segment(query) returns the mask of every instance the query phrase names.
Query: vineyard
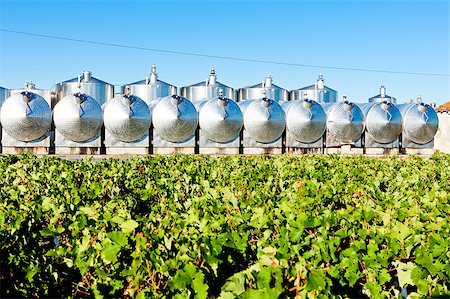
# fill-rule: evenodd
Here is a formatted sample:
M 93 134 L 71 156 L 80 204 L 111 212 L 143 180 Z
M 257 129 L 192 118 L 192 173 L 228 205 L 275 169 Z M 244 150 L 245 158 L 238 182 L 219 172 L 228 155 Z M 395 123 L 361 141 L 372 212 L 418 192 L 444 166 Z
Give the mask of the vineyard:
M 155 298 L 396 298 L 429 296 L 447 298 L 450 294 L 450 156 L 437 154 L 429 158 L 411 156 L 407 158 L 389 157 L 379 159 L 360 156 L 247 156 L 225 157 L 195 156 L 149 156 L 122 160 L 116 159 L 71 161 L 54 157 L 16 156 L 0 156 L 0 297 Z

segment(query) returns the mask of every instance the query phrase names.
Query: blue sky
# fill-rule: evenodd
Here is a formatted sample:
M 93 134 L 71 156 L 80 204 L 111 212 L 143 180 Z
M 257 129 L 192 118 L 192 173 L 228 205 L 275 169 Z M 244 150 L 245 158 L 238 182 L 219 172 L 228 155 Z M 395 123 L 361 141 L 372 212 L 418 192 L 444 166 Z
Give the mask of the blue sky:
M 133 2 L 111 1 L 4 1 L 0 2 L 0 27 L 6 29 L 151 48 L 294 63 L 370 69 L 450 74 L 449 52 L 449 1 L 210 1 L 141 1 Z M 440 103 L 450 100 L 450 77 L 428 76 L 359 72 L 265 64 L 178 55 L 71 42 L 0 32 L 0 86 L 11 88 L 21 87 L 25 81 L 33 80 L 39 88 L 48 89 L 55 83 L 73 78 L 82 70 L 91 70 L 95 77 L 114 84 L 125 84 L 145 78 L 153 63 L 157 64 L 160 79 L 180 87 L 204 80 L 213 65 L 217 71 L 219 81 L 236 88 L 260 82 L 267 73 L 274 77 L 274 83 L 288 89 L 298 88 L 314 83 L 320 72 L 324 74 L 327 85 L 356 102 L 365 102 L 370 97 L 378 93 L 380 84 L 386 85 L 388 94 L 397 97 L 400 103 L 422 94 L 424 101 Z

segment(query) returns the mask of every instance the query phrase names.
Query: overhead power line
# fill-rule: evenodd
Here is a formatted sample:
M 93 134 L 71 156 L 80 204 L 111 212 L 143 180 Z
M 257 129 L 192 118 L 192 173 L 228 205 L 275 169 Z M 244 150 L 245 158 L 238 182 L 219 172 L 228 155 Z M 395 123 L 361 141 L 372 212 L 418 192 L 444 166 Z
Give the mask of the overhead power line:
M 0 28 L 1 32 L 24 35 L 51 39 L 67 41 L 90 44 L 113 47 L 130 49 L 156 52 L 180 55 L 228 60 L 267 64 L 281 65 L 308 68 L 315 68 L 339 70 L 349 71 L 366 72 L 378 73 L 399 74 L 410 75 L 433 76 L 449 77 L 449 74 L 418 72 L 396 71 L 390 70 L 368 69 L 363 68 L 341 67 L 325 65 L 319 65 L 295 63 L 279 61 L 262 60 L 256 59 L 237 57 L 216 55 L 196 53 L 162 49 L 136 46 L 114 43 L 96 41 L 72 38 L 68 37 L 49 35 Z

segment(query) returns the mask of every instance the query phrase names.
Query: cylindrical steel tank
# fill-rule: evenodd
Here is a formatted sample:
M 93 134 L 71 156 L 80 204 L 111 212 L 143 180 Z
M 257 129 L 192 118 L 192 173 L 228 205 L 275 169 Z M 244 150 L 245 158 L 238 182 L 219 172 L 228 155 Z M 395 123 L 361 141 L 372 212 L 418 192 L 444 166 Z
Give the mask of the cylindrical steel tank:
M 326 129 L 327 121 L 326 113 L 320 104 L 312 100 L 306 99 L 302 100 L 298 100 L 282 102 L 281 104 L 286 114 L 286 129 L 292 136 L 296 140 L 303 143 L 313 143 L 322 137 Z
M 364 116 L 360 108 L 355 104 L 346 100 L 338 103 L 327 103 L 321 104 L 327 114 L 327 125 L 328 133 L 336 140 L 343 144 L 353 143 L 360 139 L 364 129 Z
M 164 140 L 175 143 L 182 143 L 192 138 L 195 134 L 198 123 L 198 114 L 196 109 L 192 102 L 185 98 L 177 95 L 173 95 L 162 99 L 154 106 L 152 114 L 152 120 L 155 131 Z
M 54 109 L 53 115 L 55 126 L 60 134 L 67 139 L 76 142 L 86 142 L 93 138 L 98 137 L 103 123 L 102 110 L 98 102 L 88 95 L 80 93 L 74 93 L 76 94 L 67 95 L 57 103 Z
M 266 91 L 266 96 L 271 99 L 278 102 L 285 101 L 289 101 L 289 91 L 274 84 L 273 83 L 272 76 L 269 75 L 265 77 L 263 82 L 258 84 L 245 87 L 237 90 L 237 100 L 240 101 L 259 98 L 264 90 Z
M 173 85 L 169 84 L 158 79 L 158 76 L 156 70 L 156 65 L 152 65 L 151 72 L 150 76 L 143 80 L 128 84 L 122 87 L 123 89 L 122 93 L 126 94 L 127 93 L 126 89 L 129 89 L 130 93 L 140 98 L 145 101 L 148 105 L 153 106 L 158 101 L 162 98 L 176 94 L 177 94 L 177 87 Z
M 402 129 L 402 116 L 397 106 L 388 101 L 382 102 L 374 102 L 362 104 L 359 105 L 364 115 L 364 120 L 366 132 L 377 142 L 383 144 L 393 143 L 400 136 Z
M 370 98 L 369 97 L 369 102 L 383 102 L 385 101 L 396 104 L 395 103 L 397 102 L 397 99 L 393 97 L 386 94 L 386 89 L 384 85 L 383 84 L 380 88 L 380 94 L 377 95 Z
M 194 102 L 200 100 L 209 99 L 214 98 L 219 96 L 219 91 L 222 90 L 224 96 L 233 100 L 237 99 L 236 98 L 234 89 L 217 81 L 217 76 L 214 69 L 213 67 L 207 80 L 189 86 L 181 87 L 181 95 L 186 98 Z
M 65 96 L 74 94 L 79 93 L 87 95 L 91 97 L 98 102 L 100 106 L 106 102 L 114 97 L 114 86 L 110 84 L 93 77 L 91 71 L 83 71 L 78 77 L 56 84 L 56 91 L 58 102 L 62 100 Z
M 135 95 L 127 94 L 120 94 L 104 104 L 103 108 L 104 114 L 104 121 L 105 129 L 116 139 L 125 142 L 132 142 L 140 139 L 148 133 L 151 123 L 151 116 L 149 107 L 144 101 Z
M 17 140 L 27 142 L 33 141 L 41 138 L 49 131 L 51 126 L 52 114 L 50 106 L 45 99 L 41 96 L 32 92 L 26 91 L 12 94 L 3 104 L 1 108 L 0 116 L 2 127 L 8 134 L 10 136 Z
M 228 143 L 238 138 L 243 125 L 243 118 L 242 113 L 238 105 L 232 100 L 222 96 L 217 97 L 219 98 L 195 102 L 195 105 L 199 114 L 199 125 L 205 137 L 215 142 L 222 143 Z
M 4 102 L 9 96 L 9 90 L 5 88 L 1 87 L 0 88 L 0 110 Z
M 322 74 L 320 74 L 318 79 L 314 85 L 313 85 L 290 91 L 290 100 L 306 99 L 305 98 L 313 100 L 319 103 L 332 103 L 337 102 L 337 91 L 328 87 L 324 85 L 324 79 Z
M 437 114 L 433 108 L 429 105 L 424 103 L 414 103 L 410 104 L 402 104 L 398 105 L 400 111 L 403 118 L 403 128 L 402 133 L 409 139 L 415 143 L 420 144 L 425 144 L 433 140 L 438 128 L 438 118 Z
M 246 133 L 252 139 L 260 143 L 271 143 L 279 139 L 282 135 L 286 125 L 285 117 L 285 113 L 282 107 L 275 101 L 264 97 L 260 99 L 248 100 L 237 102 L 243 114 L 244 126 Z
M 49 105 L 53 108 L 56 102 L 56 95 L 53 91 L 47 90 L 36 89 L 36 88 L 35 84 L 31 81 L 25 83 L 24 89 L 13 89 L 9 90 L 9 95 L 11 95 L 19 93 L 26 91 L 39 95 L 45 99 Z

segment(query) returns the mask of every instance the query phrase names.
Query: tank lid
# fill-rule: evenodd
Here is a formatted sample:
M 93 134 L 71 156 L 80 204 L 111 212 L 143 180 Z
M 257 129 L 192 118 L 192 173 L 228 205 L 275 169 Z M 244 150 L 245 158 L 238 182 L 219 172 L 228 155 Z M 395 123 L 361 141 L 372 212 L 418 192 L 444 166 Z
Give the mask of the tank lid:
M 35 84 L 34 84 L 31 79 L 29 82 L 25 82 L 24 86 L 26 90 L 36 89 L 36 88 Z
M 376 99 L 390 99 L 396 101 L 396 98 L 388 95 L 386 93 L 386 89 L 384 85 L 381 85 L 380 90 L 380 94 L 377 95 L 370 98 L 369 97 L 369 101 Z
M 311 85 L 297 89 L 293 90 L 294 91 L 299 90 L 297 91 L 308 90 L 315 90 L 316 86 L 316 84 L 312 84 L 314 85 Z M 337 91 L 329 87 L 324 85 L 323 91 L 324 90 L 333 92 L 337 92 Z
M 98 83 L 111 85 L 111 84 L 96 78 L 92 76 L 92 72 L 88 71 L 84 71 L 80 76 L 69 80 L 64 81 L 61 83 L 77 83 L 81 81 L 81 82 L 86 83 Z M 85 78 L 89 78 L 89 80 L 85 82 Z M 89 72 L 89 76 L 88 74 Z

